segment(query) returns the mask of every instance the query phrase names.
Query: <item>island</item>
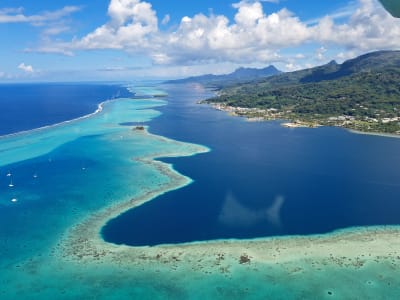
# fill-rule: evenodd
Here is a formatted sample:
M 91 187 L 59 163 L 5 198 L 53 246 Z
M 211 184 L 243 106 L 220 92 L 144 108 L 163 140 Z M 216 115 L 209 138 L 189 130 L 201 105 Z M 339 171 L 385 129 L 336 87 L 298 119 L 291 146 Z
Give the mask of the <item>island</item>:
M 332 61 L 324 65 L 308 69 L 280 74 L 248 82 L 229 85 L 218 90 L 216 96 L 201 102 L 212 104 L 215 108 L 229 112 L 233 115 L 242 116 L 254 121 L 267 120 L 287 120 L 286 127 L 300 127 L 337 126 L 368 133 L 400 134 L 400 51 L 378 51 L 363 55 L 340 64 Z

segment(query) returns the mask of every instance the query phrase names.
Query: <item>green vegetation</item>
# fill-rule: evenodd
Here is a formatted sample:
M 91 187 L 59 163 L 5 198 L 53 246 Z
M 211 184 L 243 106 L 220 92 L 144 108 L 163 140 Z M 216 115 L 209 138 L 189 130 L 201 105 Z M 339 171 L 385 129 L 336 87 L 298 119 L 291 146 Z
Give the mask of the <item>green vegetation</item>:
M 306 125 L 326 125 L 339 126 L 367 132 L 376 132 L 400 134 L 400 51 L 381 51 L 364 55 L 340 64 L 333 61 L 326 65 L 310 69 L 278 75 L 260 80 L 228 87 L 220 90 L 217 96 L 205 102 L 217 104 L 220 109 L 229 110 L 235 114 L 252 118 L 275 119 L 288 119 Z

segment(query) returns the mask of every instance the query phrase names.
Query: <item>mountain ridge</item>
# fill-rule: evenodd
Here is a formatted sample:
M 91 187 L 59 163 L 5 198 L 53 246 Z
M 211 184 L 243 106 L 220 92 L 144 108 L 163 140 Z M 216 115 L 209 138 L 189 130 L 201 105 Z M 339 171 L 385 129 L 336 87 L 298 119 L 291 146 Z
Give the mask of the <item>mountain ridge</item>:
M 284 73 L 260 80 L 234 85 L 220 90 L 217 96 L 207 101 L 216 104 L 223 109 L 227 108 L 237 114 L 253 118 L 266 119 L 279 119 L 296 120 L 302 123 L 312 125 L 328 125 L 339 126 L 367 132 L 379 132 L 400 134 L 400 51 L 378 51 L 365 54 L 338 64 L 332 61 L 324 65 L 288 73 Z
M 251 68 L 241 67 L 237 69 L 233 72 L 228 74 L 217 75 L 211 74 L 207 74 L 198 76 L 194 76 L 181 79 L 171 80 L 164 82 L 170 84 L 195 83 L 203 84 L 209 86 L 215 86 L 219 87 L 226 86 L 229 84 L 231 84 L 259 79 L 275 75 L 282 73 L 282 72 L 272 65 L 260 69 L 256 68 Z

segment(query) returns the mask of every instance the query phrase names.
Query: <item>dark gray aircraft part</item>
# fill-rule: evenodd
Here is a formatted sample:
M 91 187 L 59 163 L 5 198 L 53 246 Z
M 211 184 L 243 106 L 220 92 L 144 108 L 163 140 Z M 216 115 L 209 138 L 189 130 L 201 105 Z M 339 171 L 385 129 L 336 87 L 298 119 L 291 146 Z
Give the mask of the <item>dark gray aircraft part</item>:
M 399 18 L 400 18 L 400 0 L 379 0 L 387 11 L 394 17 Z

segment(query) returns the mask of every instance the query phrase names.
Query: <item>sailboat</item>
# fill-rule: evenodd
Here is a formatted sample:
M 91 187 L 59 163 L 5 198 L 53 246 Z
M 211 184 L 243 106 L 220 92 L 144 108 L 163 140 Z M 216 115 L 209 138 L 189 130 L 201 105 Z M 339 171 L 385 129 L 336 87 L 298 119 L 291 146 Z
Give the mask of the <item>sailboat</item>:
M 14 187 L 14 185 L 12 181 L 12 177 L 11 177 L 9 185 L 9 187 Z
M 5 175 L 8 177 L 10 177 L 12 175 L 10 171 L 7 171 L 9 172 Z

